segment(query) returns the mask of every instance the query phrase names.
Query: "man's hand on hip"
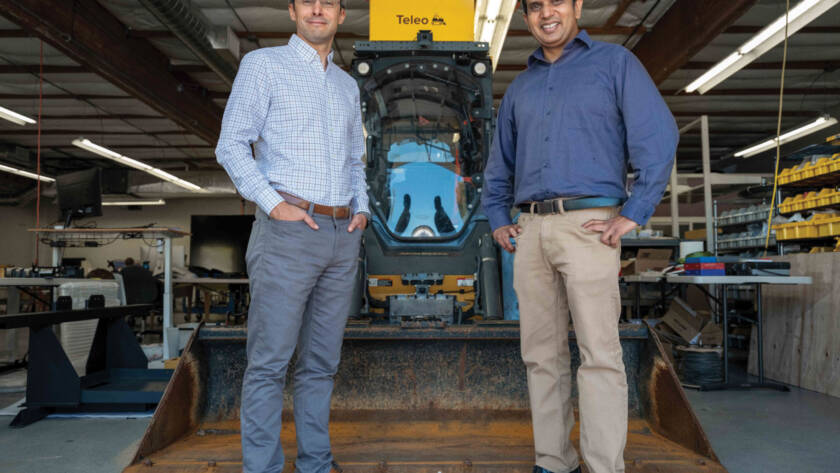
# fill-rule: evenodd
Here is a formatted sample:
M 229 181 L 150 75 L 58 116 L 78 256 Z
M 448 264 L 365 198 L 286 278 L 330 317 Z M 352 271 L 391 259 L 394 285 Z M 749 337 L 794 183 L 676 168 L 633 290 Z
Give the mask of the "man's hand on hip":
M 506 251 L 510 253 L 515 252 L 515 246 L 510 242 L 510 238 L 515 237 L 521 234 L 522 230 L 520 226 L 516 224 L 510 224 L 497 228 L 493 233 L 494 240 Z
M 606 220 L 600 220 L 594 219 L 588 221 L 582 225 L 586 230 L 602 233 L 600 240 L 603 244 L 616 248 L 619 246 L 621 237 L 636 228 L 638 224 L 634 221 L 621 215 Z
M 363 213 L 359 213 L 354 215 L 347 229 L 347 231 L 352 233 L 356 228 L 363 230 L 367 227 L 367 218 Z
M 270 213 L 270 218 L 283 221 L 304 221 L 308 226 L 314 230 L 318 230 L 319 227 L 308 213 L 302 209 L 286 202 L 280 202 Z

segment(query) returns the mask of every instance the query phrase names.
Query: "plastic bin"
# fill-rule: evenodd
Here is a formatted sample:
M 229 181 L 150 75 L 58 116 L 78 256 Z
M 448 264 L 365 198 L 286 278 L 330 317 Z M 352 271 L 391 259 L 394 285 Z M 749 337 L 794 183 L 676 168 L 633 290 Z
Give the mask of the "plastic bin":
M 840 153 L 837 153 L 832 156 L 830 163 L 830 172 L 840 172 Z
M 832 217 L 830 218 L 820 219 L 818 225 L 818 235 L 821 237 L 826 237 L 831 236 L 840 235 L 840 217 Z
M 819 236 L 818 226 L 811 222 L 797 222 L 794 228 L 795 238 L 798 239 L 815 238 Z
M 787 184 L 791 182 L 792 174 L 794 170 L 793 168 L 785 168 L 779 173 L 778 178 L 778 184 L 781 185 Z

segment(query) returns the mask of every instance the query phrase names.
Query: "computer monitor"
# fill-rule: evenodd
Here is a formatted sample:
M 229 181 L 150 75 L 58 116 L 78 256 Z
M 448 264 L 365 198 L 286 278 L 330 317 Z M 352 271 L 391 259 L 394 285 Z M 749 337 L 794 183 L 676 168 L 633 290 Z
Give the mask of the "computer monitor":
M 191 219 L 190 238 L 190 266 L 204 268 L 211 271 L 215 275 L 221 274 L 233 275 L 246 273 L 245 255 L 254 219 L 254 215 L 192 215 Z
M 101 168 L 92 168 L 87 170 L 60 175 L 56 179 L 58 202 L 62 217 L 65 221 L 65 227 L 69 227 L 72 220 L 85 217 L 102 215 L 101 178 Z

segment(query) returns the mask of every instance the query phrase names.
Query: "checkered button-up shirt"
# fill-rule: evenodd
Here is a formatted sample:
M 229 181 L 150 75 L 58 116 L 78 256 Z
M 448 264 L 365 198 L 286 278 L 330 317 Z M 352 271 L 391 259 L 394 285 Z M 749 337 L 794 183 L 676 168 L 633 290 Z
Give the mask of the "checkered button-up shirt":
M 217 160 L 225 169 L 242 196 L 254 202 L 267 214 L 284 199 L 276 191 L 281 190 L 317 204 L 332 206 L 350 205 L 354 213 L 369 212 L 363 161 L 364 145 L 358 87 L 353 79 L 332 62 L 331 52 L 325 70 L 317 52 L 294 34 L 286 46 L 259 49 L 244 56 L 225 109 L 220 137 L 216 149 Z M 254 147 L 255 159 L 251 152 L 251 143 Z

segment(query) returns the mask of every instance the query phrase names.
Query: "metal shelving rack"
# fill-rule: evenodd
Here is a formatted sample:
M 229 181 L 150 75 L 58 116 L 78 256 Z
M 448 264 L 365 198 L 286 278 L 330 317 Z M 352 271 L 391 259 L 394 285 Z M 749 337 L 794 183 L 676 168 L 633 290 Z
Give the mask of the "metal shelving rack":
M 823 188 L 840 186 L 840 170 L 825 174 L 817 175 L 813 177 L 779 185 L 776 194 L 776 208 L 775 215 L 790 215 L 800 212 L 812 212 L 829 209 L 840 209 L 840 204 L 834 203 L 827 205 L 817 206 L 794 211 L 780 212 L 779 209 L 785 195 L 796 194 L 811 191 L 818 191 Z M 788 160 L 802 159 L 815 155 L 832 155 L 840 153 L 840 146 L 834 145 L 809 145 L 784 158 Z M 796 244 L 808 246 L 825 246 L 826 242 L 832 244 L 828 246 L 834 246 L 837 235 L 808 238 L 779 240 L 778 244 L 779 254 L 784 254 L 785 246 L 789 244 Z
M 769 210 L 769 203 L 762 201 L 760 210 L 754 211 L 755 216 L 747 217 L 742 220 L 741 217 L 734 217 L 734 221 L 726 220 L 732 217 L 720 217 L 718 211 L 718 203 L 715 199 L 713 206 L 714 217 L 713 219 L 714 227 L 713 231 L 714 239 L 714 253 L 716 256 L 721 253 L 738 252 L 763 249 L 765 244 L 766 234 L 759 236 L 754 236 L 737 239 L 726 239 L 721 242 L 721 235 L 718 234 L 718 229 L 724 229 L 730 231 L 724 235 L 746 230 L 750 224 L 761 224 L 767 222 L 767 213 Z M 770 243 L 771 248 L 776 246 L 776 241 L 775 236 L 771 234 Z

